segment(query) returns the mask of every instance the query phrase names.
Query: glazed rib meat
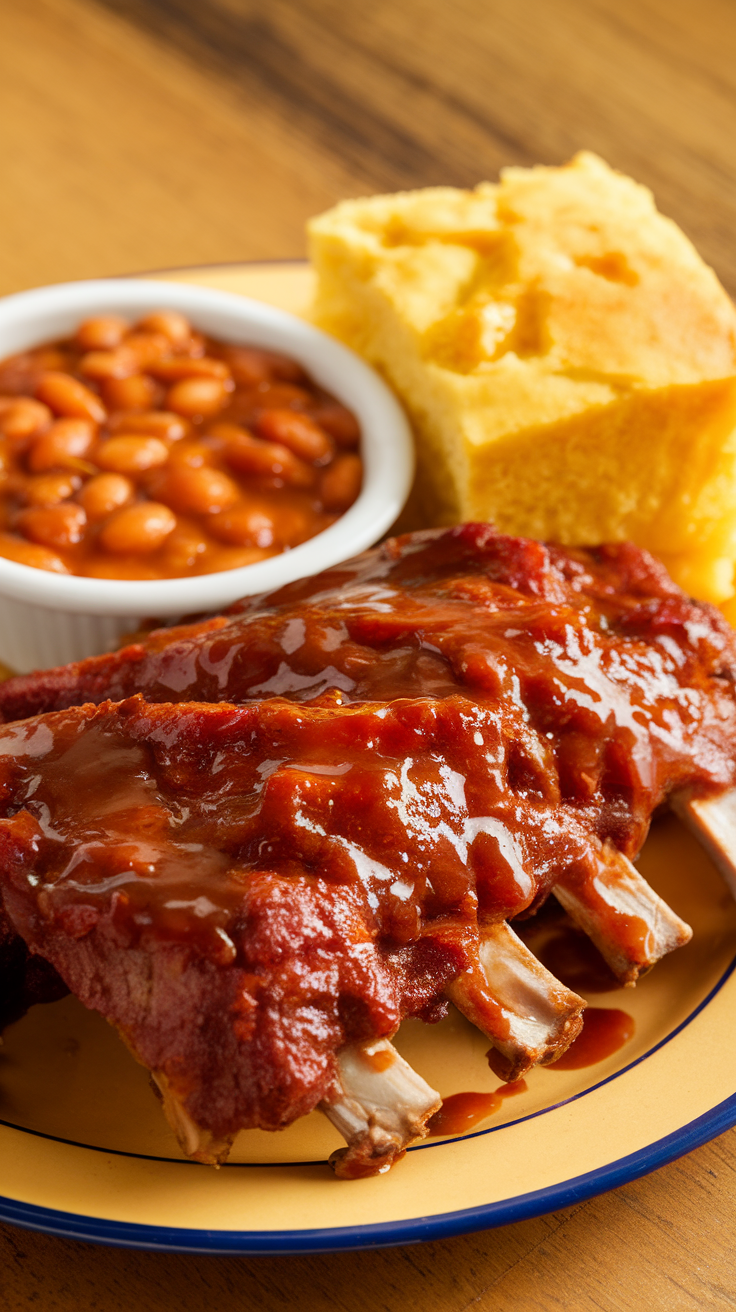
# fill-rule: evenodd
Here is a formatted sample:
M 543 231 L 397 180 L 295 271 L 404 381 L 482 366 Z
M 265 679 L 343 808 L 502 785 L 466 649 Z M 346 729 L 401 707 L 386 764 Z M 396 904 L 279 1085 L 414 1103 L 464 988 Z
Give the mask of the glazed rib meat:
M 345 1177 L 385 1169 L 425 1127 L 440 1099 L 389 1043 L 404 1016 L 438 1019 L 450 1000 L 489 1037 L 492 1069 L 508 1080 L 560 1055 L 579 1031 L 584 1002 L 547 973 L 512 930 L 514 917 L 533 913 L 551 891 L 591 938 L 625 984 L 690 937 L 689 928 L 651 890 L 633 866 L 655 809 L 667 802 L 690 810 L 727 794 L 736 774 L 735 639 L 716 610 L 688 601 L 651 557 L 629 545 L 570 551 L 497 534 L 487 526 L 470 525 L 397 539 L 325 575 L 242 604 L 226 617 L 152 634 L 146 643 L 60 670 L 10 680 L 0 691 L 6 726 L 0 730 L 0 877 L 7 916 L 28 947 L 53 966 L 68 988 L 110 1020 L 151 1073 L 184 1150 L 203 1161 L 220 1161 L 242 1127 L 280 1128 L 318 1105 L 349 1140 L 335 1167 Z
M 667 758 L 675 772 L 677 757 L 692 757 L 720 783 L 730 776 L 719 721 L 725 721 L 727 738 L 735 720 L 732 684 L 736 663 L 735 635 L 716 608 L 690 601 L 649 554 L 626 542 L 587 550 L 562 548 L 500 534 L 489 525 L 467 524 L 452 529 L 424 531 L 393 540 L 327 572 L 240 603 L 228 614 L 190 625 L 154 631 L 145 642 L 58 669 L 19 676 L 0 685 L 0 714 L 6 722 L 55 709 L 141 694 L 150 702 L 242 702 L 280 696 L 296 701 L 366 702 L 467 692 L 477 700 L 517 698 L 538 730 L 553 733 L 564 790 L 583 802 L 594 795 L 603 770 L 615 791 L 619 776 L 635 775 L 639 761 Z M 661 741 L 656 748 L 647 740 L 654 725 Z
M 593 806 L 599 838 L 631 861 L 641 849 L 653 810 L 671 797 L 683 810 L 684 798 L 726 790 L 734 779 L 736 636 L 716 608 L 690 601 L 649 554 L 626 542 L 592 549 L 567 549 L 500 534 L 486 524 L 407 534 L 323 574 L 238 604 L 229 614 L 184 627 L 154 631 L 146 642 L 55 670 L 20 676 L 0 686 L 0 714 L 8 721 L 51 710 L 140 693 L 150 702 L 245 702 L 275 697 L 327 706 L 463 694 L 480 705 L 517 704 L 545 749 L 545 769 L 552 769 L 562 800 L 576 807 Z M 590 924 L 596 909 L 585 905 L 578 886 L 577 905 Z
M 197 1155 L 216 1158 L 240 1127 L 278 1128 L 336 1095 L 336 1055 L 348 1045 L 391 1037 L 406 1015 L 441 1016 L 447 989 L 461 976 L 483 976 L 481 924 L 490 928 L 530 906 L 572 861 L 594 862 L 601 843 L 586 822 L 560 806 L 556 789 L 540 769 L 536 790 L 524 789 L 525 827 L 514 821 L 522 796 L 508 781 L 509 753 L 539 750 L 517 707 L 482 708 L 456 696 L 350 708 L 312 708 L 275 700 L 252 705 L 148 705 L 138 698 L 49 714 L 0 730 L 2 810 L 0 848 L 6 907 L 26 943 L 54 966 L 80 1000 L 102 1011 L 198 1130 Z M 477 998 L 479 1018 L 502 1052 L 514 1059 L 513 1021 L 490 986 L 489 998 Z M 578 1032 L 582 1001 L 558 985 L 555 1054 Z

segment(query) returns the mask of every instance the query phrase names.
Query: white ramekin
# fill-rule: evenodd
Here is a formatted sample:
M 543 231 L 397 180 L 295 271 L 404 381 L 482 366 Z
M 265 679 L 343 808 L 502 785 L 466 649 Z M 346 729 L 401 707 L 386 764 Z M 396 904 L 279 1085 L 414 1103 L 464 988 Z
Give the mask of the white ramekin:
M 267 591 L 334 565 L 374 544 L 395 521 L 409 493 L 414 463 L 412 435 L 401 407 L 379 376 L 345 346 L 287 312 L 230 293 L 181 284 L 132 279 L 109 279 L 62 284 L 13 295 L 0 300 L 0 359 L 34 345 L 70 335 L 84 318 L 100 312 L 118 313 L 135 318 L 162 307 L 180 310 L 201 330 L 222 340 L 278 350 L 298 360 L 315 380 L 353 410 L 361 424 L 365 482 L 357 501 L 335 524 L 297 548 L 261 562 L 227 571 L 181 579 L 140 581 L 113 581 L 52 574 L 0 558 L 0 659 L 19 671 L 59 664 L 109 649 L 147 617 L 166 619 L 225 607 L 244 595 Z

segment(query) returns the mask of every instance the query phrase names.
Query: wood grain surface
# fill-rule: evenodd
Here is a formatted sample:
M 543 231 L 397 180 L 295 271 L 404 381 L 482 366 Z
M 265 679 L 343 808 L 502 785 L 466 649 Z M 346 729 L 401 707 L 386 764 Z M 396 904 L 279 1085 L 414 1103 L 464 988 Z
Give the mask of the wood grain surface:
M 0 292 L 72 278 L 173 266 L 303 254 L 303 220 L 341 196 L 439 182 L 470 184 L 512 162 L 560 162 L 582 145 L 653 187 L 661 208 L 679 221 L 733 293 L 736 289 L 736 59 L 736 8 L 730 0 L 488 0 L 374 0 L 370 5 L 321 0 L 6 0 L 0 13 Z M 529 1312 L 736 1307 L 736 1130 L 660 1172 L 574 1209 L 492 1232 L 411 1248 L 309 1257 L 252 1259 L 164 1255 L 97 1248 L 0 1226 L 0 1307 L 5 1312 L 145 1312 L 298 1308 L 342 1312 Z

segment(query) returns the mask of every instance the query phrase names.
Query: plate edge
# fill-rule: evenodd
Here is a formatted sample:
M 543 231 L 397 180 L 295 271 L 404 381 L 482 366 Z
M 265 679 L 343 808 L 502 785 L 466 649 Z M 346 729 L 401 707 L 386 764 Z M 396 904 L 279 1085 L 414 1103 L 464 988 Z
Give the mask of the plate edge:
M 0 1196 L 0 1221 L 60 1237 L 104 1245 L 145 1250 L 229 1255 L 236 1254 L 256 1256 L 342 1251 L 413 1244 L 498 1227 L 560 1210 L 631 1182 L 691 1152 L 736 1124 L 736 1094 L 731 1095 L 704 1114 L 656 1142 L 583 1175 L 510 1199 L 431 1217 L 340 1228 L 275 1232 L 198 1230 L 149 1226 L 105 1220 L 20 1203 Z

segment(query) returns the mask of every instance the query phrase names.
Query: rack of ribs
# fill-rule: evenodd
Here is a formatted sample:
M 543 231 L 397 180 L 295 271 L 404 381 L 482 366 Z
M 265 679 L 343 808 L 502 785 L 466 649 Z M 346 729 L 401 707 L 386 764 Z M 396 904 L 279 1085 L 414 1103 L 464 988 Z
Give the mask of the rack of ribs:
M 559 1056 L 580 1031 L 584 1002 L 547 972 L 513 931 L 514 918 L 533 914 L 552 892 L 627 985 L 691 934 L 633 867 L 655 810 L 666 803 L 678 809 L 712 847 L 736 778 L 736 637 L 715 609 L 689 601 L 651 557 L 627 543 L 582 551 L 509 538 L 482 524 L 397 538 L 325 574 L 239 605 L 224 616 L 154 633 L 143 643 L 57 670 L 12 679 L 0 688 L 0 876 L 6 916 L 14 931 L 85 1004 L 102 1012 L 149 1071 L 184 1151 L 201 1161 L 220 1162 L 243 1127 L 280 1128 L 318 1106 L 348 1140 L 332 1163 L 343 1178 L 386 1170 L 425 1129 L 440 1099 L 390 1042 L 404 1017 L 438 1020 L 451 1002 L 488 1036 L 490 1066 L 507 1081 Z M 721 865 L 729 869 L 728 842 L 720 836 Z

